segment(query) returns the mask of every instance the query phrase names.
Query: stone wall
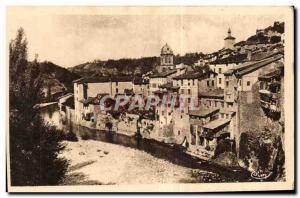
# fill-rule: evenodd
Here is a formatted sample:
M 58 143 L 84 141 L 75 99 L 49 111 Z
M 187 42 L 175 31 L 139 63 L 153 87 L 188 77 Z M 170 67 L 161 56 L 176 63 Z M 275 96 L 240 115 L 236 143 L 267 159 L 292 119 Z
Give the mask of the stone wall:
M 252 172 L 255 171 L 261 171 L 268 172 L 272 173 L 272 178 L 277 178 L 282 177 L 283 171 L 284 158 L 284 154 L 282 144 L 282 137 L 283 129 L 281 125 L 278 121 L 274 121 L 267 117 L 264 113 L 260 105 L 259 86 L 258 82 L 253 85 L 251 92 L 240 92 L 240 101 L 239 99 L 240 106 L 239 111 L 240 121 L 239 123 L 240 133 L 238 150 L 239 154 L 239 162 L 241 166 L 247 169 Z

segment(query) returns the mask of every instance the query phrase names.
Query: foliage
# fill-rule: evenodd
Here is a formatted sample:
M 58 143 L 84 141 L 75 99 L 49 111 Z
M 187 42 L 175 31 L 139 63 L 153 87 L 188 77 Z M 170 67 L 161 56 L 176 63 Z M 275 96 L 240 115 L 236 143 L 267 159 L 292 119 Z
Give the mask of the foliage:
M 155 70 L 156 66 L 160 64 L 160 57 L 143 57 L 141 58 L 126 58 L 115 60 L 110 59 L 106 61 L 96 60 L 92 62 L 89 62 L 75 66 L 69 69 L 72 72 L 82 76 L 86 76 L 91 75 L 96 73 L 102 75 L 140 75 Z M 204 54 L 200 53 L 188 53 L 182 56 L 178 55 L 174 56 L 174 64 L 178 64 L 182 63 L 192 65 Z
M 233 151 L 232 148 L 232 142 L 228 139 L 223 139 L 225 140 L 220 140 L 220 141 L 217 145 L 215 151 L 215 156 L 218 156 L 223 153 L 227 152 L 231 152 Z
M 279 36 L 272 36 L 270 39 L 270 43 L 273 44 L 277 43 L 281 41 L 281 37 Z
M 257 35 L 254 35 L 248 38 L 247 41 L 247 42 L 255 44 L 258 43 L 268 43 L 268 37 L 263 35 L 259 35 L 261 34 Z
M 39 115 L 35 115 L 30 119 L 18 112 L 10 113 L 10 139 L 11 179 L 12 185 L 20 186 L 45 185 L 56 185 L 62 180 L 67 170 L 68 164 L 66 160 L 58 158 L 58 153 L 64 149 L 64 145 L 60 143 L 62 136 L 62 132 L 55 129 L 54 127 L 45 125 Z
M 24 31 L 21 27 L 18 31 L 16 39 L 11 41 L 9 47 L 10 91 L 9 121 L 10 139 L 10 159 L 11 179 L 12 185 L 22 186 L 39 185 L 56 185 L 62 180 L 67 170 L 68 162 L 64 159 L 59 158 L 58 155 L 65 147 L 61 144 L 62 136 L 62 132 L 51 126 L 45 125 L 37 110 L 33 106 L 41 101 L 42 94 L 41 90 L 42 84 L 37 60 L 31 63 L 27 63 L 27 42 L 25 36 Z
M 69 133 L 64 134 L 63 139 L 68 141 L 77 142 L 78 140 L 78 139 L 75 133 L 71 131 L 67 132 Z

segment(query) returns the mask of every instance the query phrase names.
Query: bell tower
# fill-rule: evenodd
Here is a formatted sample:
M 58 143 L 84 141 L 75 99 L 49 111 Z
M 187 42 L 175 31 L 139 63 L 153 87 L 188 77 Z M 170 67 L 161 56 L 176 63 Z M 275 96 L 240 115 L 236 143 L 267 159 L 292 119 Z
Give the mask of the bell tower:
M 175 68 L 174 67 L 174 55 L 172 50 L 167 43 L 161 48 L 160 61 L 160 65 L 158 71 L 161 72 L 171 69 Z
M 224 40 L 224 48 L 226 49 L 230 49 L 234 50 L 235 39 L 236 38 L 232 36 L 231 33 L 231 29 L 229 28 L 227 33 L 229 34 L 227 36 Z

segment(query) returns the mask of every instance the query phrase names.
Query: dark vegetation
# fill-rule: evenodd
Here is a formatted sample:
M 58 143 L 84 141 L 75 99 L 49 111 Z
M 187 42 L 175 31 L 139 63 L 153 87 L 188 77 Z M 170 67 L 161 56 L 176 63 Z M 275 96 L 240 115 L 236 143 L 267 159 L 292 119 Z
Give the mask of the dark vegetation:
M 44 78 L 53 78 L 57 80 L 61 83 L 62 83 L 65 88 L 70 92 L 74 91 L 73 90 L 73 86 L 72 81 L 77 79 L 81 76 L 72 72 L 71 72 L 65 68 L 59 66 L 51 62 L 47 61 L 39 63 L 39 69 Z
M 37 60 L 30 63 L 27 60 L 27 40 L 26 40 L 24 31 L 21 27 L 17 33 L 16 39 L 11 41 L 9 47 L 9 100 L 10 104 L 9 109 L 9 135 L 10 163 L 11 185 L 16 186 L 56 185 L 60 183 L 63 179 L 68 167 L 68 161 L 58 157 L 59 153 L 65 148 L 61 142 L 62 138 L 62 131 L 55 128 L 44 123 L 38 112 L 33 106 L 41 101 L 43 95 L 41 90 L 43 86 L 43 82 L 39 68 L 39 64 Z
M 85 63 L 69 68 L 70 72 L 83 76 L 88 76 L 96 73 L 96 74 L 105 76 L 110 75 L 137 75 L 139 76 L 148 72 L 155 70 L 155 66 L 160 65 L 160 57 L 141 57 L 143 58 L 129 59 L 130 58 L 115 60 L 109 60 L 105 61 L 97 60 L 90 62 Z M 183 56 L 178 55 L 174 56 L 174 64 L 178 64 L 182 63 L 190 65 L 193 65 L 198 59 L 204 55 L 201 53 L 188 53 Z

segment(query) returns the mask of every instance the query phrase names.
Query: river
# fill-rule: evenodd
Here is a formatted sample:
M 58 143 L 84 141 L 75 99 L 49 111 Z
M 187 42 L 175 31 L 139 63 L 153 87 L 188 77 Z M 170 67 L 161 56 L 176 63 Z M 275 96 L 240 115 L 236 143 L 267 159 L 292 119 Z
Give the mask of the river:
M 84 175 L 84 181 L 79 182 L 77 177 L 67 180 L 65 184 L 89 184 L 132 183 L 136 182 L 143 183 L 144 180 L 151 183 L 159 183 L 163 182 L 180 183 L 223 182 L 236 182 L 249 181 L 249 177 L 248 173 L 239 169 L 235 170 L 219 166 L 210 162 L 197 159 L 185 153 L 178 147 L 151 140 L 134 137 L 130 137 L 117 133 L 101 131 L 80 126 L 71 126 L 73 131 L 79 138 L 80 142 L 66 142 L 66 151 L 61 155 L 71 161 L 71 167 L 81 167 L 76 172 Z M 60 121 L 60 116 L 57 104 L 54 104 L 41 109 L 41 114 L 45 121 L 61 129 L 65 128 Z M 108 150 L 104 154 L 100 154 L 104 150 Z M 116 179 L 122 176 L 123 180 Z M 96 175 L 95 173 L 94 169 L 98 170 Z M 117 167 L 116 163 L 120 164 Z M 74 174 L 74 171 L 69 174 Z M 105 168 L 103 164 L 106 164 Z

